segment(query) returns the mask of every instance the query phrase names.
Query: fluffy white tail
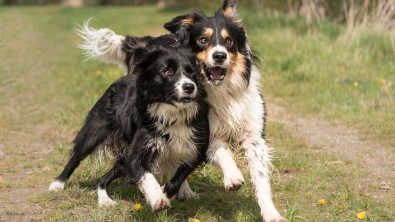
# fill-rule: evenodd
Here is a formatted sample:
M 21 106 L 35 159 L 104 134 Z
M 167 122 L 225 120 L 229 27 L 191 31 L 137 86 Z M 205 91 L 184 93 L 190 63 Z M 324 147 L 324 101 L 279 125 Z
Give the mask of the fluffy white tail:
M 125 37 L 120 35 L 115 34 L 113 31 L 107 28 L 99 29 L 94 29 L 88 26 L 90 19 L 83 23 L 83 26 L 79 26 L 76 30 L 77 34 L 84 39 L 84 43 L 76 45 L 80 48 L 87 51 L 84 53 L 87 57 L 87 59 L 97 60 L 108 63 L 113 63 L 121 65 L 125 67 L 124 61 L 126 54 L 122 50 L 122 42 Z

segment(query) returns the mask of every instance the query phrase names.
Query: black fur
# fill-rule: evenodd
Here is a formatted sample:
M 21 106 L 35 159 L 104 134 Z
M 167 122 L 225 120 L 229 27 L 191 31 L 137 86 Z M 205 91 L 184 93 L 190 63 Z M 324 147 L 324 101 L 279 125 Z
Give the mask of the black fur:
M 247 38 L 245 29 L 236 15 L 237 5 L 236 1 L 232 0 L 226 0 L 221 8 L 214 14 L 216 16 L 208 17 L 201 12 L 196 11 L 189 14 L 178 16 L 173 19 L 169 22 L 165 23 L 164 27 L 177 36 L 181 43 L 185 45 L 189 45 L 194 53 L 198 54 L 208 49 L 209 47 L 217 44 L 225 47 L 229 53 L 235 54 L 238 52 L 245 57 L 245 72 L 241 73 L 247 83 L 249 83 L 252 63 L 255 58 L 251 50 L 247 46 Z M 207 44 L 200 44 L 199 40 L 204 34 L 204 30 L 207 28 L 213 28 L 215 38 L 211 38 Z M 219 36 L 222 29 L 227 30 L 232 40 L 233 44 L 228 46 L 223 39 L 216 37 Z M 234 17 L 224 14 L 224 11 L 230 7 L 236 17 Z M 193 22 L 190 23 L 182 22 L 187 18 Z M 207 69 L 205 69 L 207 77 L 209 76 Z
M 123 43 L 123 49 L 126 53 L 125 63 L 128 68 L 128 75 L 121 78 L 113 83 L 96 103 L 89 113 L 83 126 L 73 142 L 74 146 L 70 160 L 61 174 L 56 180 L 64 182 L 69 178 L 80 162 L 93 152 L 98 146 L 103 144 L 111 147 L 111 151 L 116 154 L 116 160 L 113 168 L 97 181 L 97 188 L 105 189 L 115 178 L 124 177 L 129 184 L 138 184 L 144 174 L 148 172 L 153 173 L 153 165 L 160 155 L 156 146 L 158 138 L 168 139 L 171 133 L 164 135 L 155 125 L 158 120 L 147 109 L 154 103 L 170 104 L 175 107 L 181 103 L 186 103 L 190 101 L 180 100 L 175 92 L 175 83 L 183 76 L 193 81 L 197 87 L 197 96 L 191 99 L 190 103 L 196 103 L 198 107 L 198 113 L 189 121 L 185 120 L 183 124 L 194 128 L 193 141 L 196 145 L 196 159 L 189 161 L 180 160 L 180 165 L 172 179 L 165 184 L 164 191 L 169 198 L 178 192 L 181 185 L 190 173 L 206 160 L 206 152 L 209 141 L 208 108 L 205 99 L 205 92 L 202 86 L 197 82 L 196 65 L 196 57 L 187 49 L 180 47 L 176 39 L 170 35 L 165 35 L 157 38 L 149 37 L 138 38 L 127 36 Z M 164 71 L 171 71 L 172 75 L 165 75 Z

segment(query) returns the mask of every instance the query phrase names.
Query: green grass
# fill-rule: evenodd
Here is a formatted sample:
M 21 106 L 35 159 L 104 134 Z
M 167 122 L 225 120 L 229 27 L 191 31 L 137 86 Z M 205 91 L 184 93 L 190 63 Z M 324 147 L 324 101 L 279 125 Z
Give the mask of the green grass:
M 395 147 L 395 87 L 395 51 L 392 47 L 389 34 L 384 32 L 359 31 L 356 36 L 352 37 L 339 36 L 346 27 L 333 24 L 327 21 L 321 27 L 317 25 L 306 26 L 301 18 L 293 19 L 283 15 L 278 18 L 256 14 L 248 17 L 247 22 L 253 28 L 248 30 L 253 47 L 263 56 L 264 78 L 264 88 L 265 94 L 276 98 L 281 98 L 281 104 L 300 113 L 311 114 L 331 120 L 337 120 L 359 128 L 366 137 L 377 141 L 389 147 Z M 385 79 L 385 85 L 380 82 Z M 353 83 L 358 83 L 357 88 Z
M 97 99 L 113 81 L 125 73 L 117 66 L 91 61 L 82 62 L 81 51 L 74 46 L 80 40 L 73 30 L 74 26 L 91 17 L 95 18 L 90 25 L 97 28 L 107 27 L 122 35 L 158 35 L 165 32 L 161 26 L 173 17 L 189 11 L 185 9 L 161 9 L 154 7 L 118 7 L 64 8 L 52 7 L 20 7 L 0 8 L 1 37 L 0 42 L 0 108 L 0 148 L 8 158 L 0 160 L 0 175 L 5 175 L 0 185 L 0 193 L 22 188 L 34 188 L 47 187 L 60 172 L 68 160 L 69 144 L 82 124 L 87 113 Z M 367 136 L 390 146 L 394 146 L 394 105 L 388 101 L 386 87 L 395 101 L 393 90 L 389 84 L 394 82 L 394 53 L 389 49 L 388 39 L 384 34 L 376 35 L 363 34 L 348 41 L 337 40 L 343 27 L 326 22 L 321 26 L 307 26 L 298 18 L 263 16 L 242 10 L 241 15 L 244 19 L 253 46 L 263 57 L 264 95 L 277 102 L 297 112 L 335 120 L 360 128 Z M 367 221 L 389 221 L 395 219 L 394 198 L 389 193 L 381 199 L 367 195 L 377 190 L 378 184 L 364 186 L 363 181 L 367 174 L 366 169 L 354 162 L 326 152 L 289 132 L 284 125 L 268 120 L 268 139 L 276 149 L 274 162 L 275 170 L 272 177 L 273 198 L 279 212 L 290 221 L 357 221 L 356 214 L 361 211 L 368 211 Z M 109 194 L 119 203 L 115 208 L 103 209 L 98 207 L 95 189 L 96 179 L 105 173 L 111 165 L 111 160 L 99 168 L 89 160 L 84 161 L 69 180 L 66 190 L 58 193 L 46 192 L 28 196 L 29 201 L 42 207 L 45 213 L 39 221 L 186 221 L 190 218 L 196 218 L 202 221 L 261 221 L 260 213 L 249 178 L 242 153 L 236 153 L 238 164 L 248 182 L 239 192 L 224 192 L 222 174 L 210 165 L 195 172 L 189 180 L 192 188 L 198 193 L 200 198 L 182 202 L 173 199 L 171 209 L 157 214 L 151 212 L 142 195 L 134 186 L 127 186 L 119 179 L 110 185 Z M 11 203 L 9 208 L 0 209 L 0 217 L 23 214 L 25 211 L 16 210 Z M 142 204 L 143 209 L 137 212 L 133 210 L 134 204 Z M 318 203 L 318 199 L 325 199 L 327 203 L 323 206 Z M 331 165 L 327 163 L 340 160 L 343 164 Z M 380 84 L 382 78 L 386 79 L 386 85 Z M 359 82 L 358 87 L 354 87 L 354 82 Z M 7 180 L 10 175 L 15 179 Z

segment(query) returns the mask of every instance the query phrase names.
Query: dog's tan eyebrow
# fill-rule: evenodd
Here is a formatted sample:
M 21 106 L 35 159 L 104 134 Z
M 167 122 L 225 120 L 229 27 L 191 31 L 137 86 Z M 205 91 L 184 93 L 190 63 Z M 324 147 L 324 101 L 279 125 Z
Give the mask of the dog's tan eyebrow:
M 207 28 L 204 30 L 204 34 L 209 37 L 211 38 L 212 34 L 213 36 L 214 30 L 211 28 Z
M 221 32 L 221 37 L 225 40 L 229 35 L 228 31 L 226 29 L 222 29 Z

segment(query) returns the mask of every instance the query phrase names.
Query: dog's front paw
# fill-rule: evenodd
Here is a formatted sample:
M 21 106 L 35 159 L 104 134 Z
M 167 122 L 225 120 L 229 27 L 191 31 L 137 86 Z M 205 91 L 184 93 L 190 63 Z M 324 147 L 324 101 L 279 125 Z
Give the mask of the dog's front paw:
M 263 219 L 263 221 L 268 222 L 286 222 L 286 219 L 283 217 L 282 217 L 276 212 L 277 215 L 269 215 L 271 214 L 264 216 L 266 215 L 262 215 Z
M 112 207 L 116 205 L 117 203 L 109 198 L 107 199 L 103 199 L 98 201 L 99 207 Z
M 225 175 L 224 180 L 225 190 L 230 191 L 236 191 L 240 189 L 244 184 L 245 182 L 243 177 L 240 171 L 238 170 L 237 170 L 238 172 L 235 171 L 234 173 L 230 174 L 228 175 L 230 176 Z
M 53 181 L 49 187 L 49 189 L 47 190 L 52 191 L 57 191 L 55 192 L 63 190 L 65 185 L 65 182 L 56 180 L 54 181 Z
M 171 206 L 170 201 L 165 197 L 163 197 L 157 200 L 152 204 L 151 203 L 151 207 L 153 212 L 157 212 L 167 209 L 171 208 Z
M 190 190 L 189 191 L 179 192 L 179 194 L 178 195 L 180 200 L 187 200 L 193 198 L 199 199 L 199 196 L 194 192 Z

